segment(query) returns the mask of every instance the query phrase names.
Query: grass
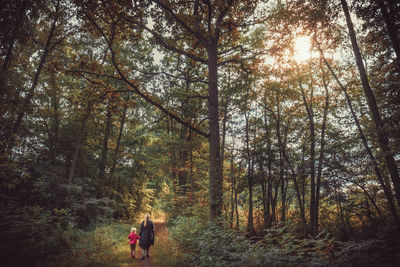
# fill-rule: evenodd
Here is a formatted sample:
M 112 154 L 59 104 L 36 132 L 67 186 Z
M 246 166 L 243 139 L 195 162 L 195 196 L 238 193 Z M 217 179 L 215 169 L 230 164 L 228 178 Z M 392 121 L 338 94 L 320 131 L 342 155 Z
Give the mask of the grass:
M 151 257 L 145 260 L 141 260 L 142 254 L 142 250 L 137 244 L 136 249 L 136 259 L 130 259 L 130 249 L 128 237 L 131 227 L 134 226 L 139 229 L 140 223 L 129 224 L 121 222 L 104 226 L 100 226 L 89 232 L 83 233 L 75 245 L 76 254 L 75 252 L 74 266 L 108 266 L 129 266 L 133 267 L 142 266 L 182 266 L 183 258 L 174 241 L 169 238 L 168 231 L 164 216 L 158 216 L 153 221 L 155 224 L 155 245 L 151 247 Z

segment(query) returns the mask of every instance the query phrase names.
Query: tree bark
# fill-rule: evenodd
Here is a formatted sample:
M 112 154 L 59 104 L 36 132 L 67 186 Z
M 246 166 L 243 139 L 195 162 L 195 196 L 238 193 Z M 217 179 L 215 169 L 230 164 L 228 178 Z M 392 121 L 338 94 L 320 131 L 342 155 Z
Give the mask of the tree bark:
M 75 174 L 75 170 L 77 165 L 81 147 L 82 147 L 86 135 L 85 132 L 87 120 L 89 116 L 90 112 L 88 108 L 82 118 L 81 127 L 79 132 L 78 139 L 76 143 L 74 148 L 74 152 L 71 165 L 69 172 L 68 181 L 71 186 Z
M 230 200 L 231 204 L 230 221 L 230 226 L 231 230 L 233 228 L 234 210 L 234 178 L 234 169 L 233 165 L 234 161 L 233 154 L 233 148 L 232 151 L 230 163 L 230 167 L 231 181 L 231 189 Z
M 267 117 L 266 110 L 264 110 L 264 120 L 265 128 L 267 143 L 267 164 L 268 172 L 266 184 L 266 208 L 264 216 L 266 219 L 267 224 L 266 227 L 269 227 L 271 223 L 271 211 L 272 189 L 272 156 L 270 132 L 270 124 L 267 123 Z
M 182 125 L 180 131 L 179 139 L 181 142 L 181 146 L 178 153 L 178 181 L 179 189 L 181 194 L 184 195 L 186 194 L 187 186 L 187 178 L 188 174 L 187 167 L 187 163 L 189 159 L 189 155 L 188 146 L 189 136 L 188 129 Z
M 300 218 L 303 224 L 303 228 L 304 234 L 307 234 L 307 223 L 305 215 L 305 210 L 304 199 L 304 195 L 302 199 L 302 195 L 301 195 L 298 183 L 294 169 L 291 164 L 286 154 L 285 158 L 290 168 L 292 176 L 294 187 L 297 199 L 299 205 L 300 213 Z
M 260 169 L 259 169 L 261 177 L 262 177 L 261 183 L 262 197 L 263 216 L 264 223 L 264 227 L 267 227 L 268 225 L 268 220 L 267 203 L 268 199 L 267 198 L 267 187 L 266 178 L 264 174 L 264 168 L 262 162 L 260 162 Z
M 347 3 L 345 0 L 341 0 L 342 9 L 343 9 L 345 16 L 353 51 L 356 61 L 359 72 L 362 85 L 367 101 L 370 112 L 376 127 L 376 132 L 378 139 L 385 161 L 387 167 L 392 180 L 393 185 L 396 195 L 398 203 L 400 203 L 400 178 L 397 166 L 389 143 L 389 138 L 384 126 L 385 126 L 380 114 L 376 101 L 374 94 L 370 86 L 365 68 L 362 59 L 359 47 L 357 41 L 353 25 Z
M 377 204 L 375 200 L 373 199 L 365 188 L 363 188 L 364 193 L 366 197 L 366 201 L 368 202 L 368 199 L 370 201 L 376 210 L 381 221 L 385 222 L 385 220 L 380 209 Z
M 326 82 L 325 72 L 323 72 L 322 77 L 324 87 L 325 91 L 325 104 L 323 114 L 323 119 L 321 127 L 321 131 L 320 152 L 318 161 L 317 172 L 316 185 L 315 208 L 315 228 L 316 232 L 318 232 L 319 226 L 319 213 L 320 191 L 321 181 L 322 171 L 322 167 L 324 159 L 325 145 L 325 132 L 327 117 L 329 106 L 329 95 L 328 86 Z
M 104 133 L 103 144 L 102 148 L 101 157 L 99 164 L 99 179 L 101 183 L 105 183 L 105 169 L 107 164 L 108 148 L 109 135 L 110 135 L 112 123 L 112 110 L 110 106 L 111 104 L 109 101 L 107 111 L 106 125 Z
M 283 153 L 285 153 L 284 151 L 280 151 L 280 170 L 281 190 L 281 221 L 285 222 L 286 218 L 286 198 L 285 179 L 285 167 Z M 286 146 L 286 139 L 282 147 L 280 148 L 283 150 L 285 150 Z
M 345 236 L 347 236 L 349 233 L 347 221 L 345 218 L 344 209 L 343 211 L 342 203 L 342 199 L 339 195 L 337 186 L 339 185 L 335 184 L 333 186 L 336 200 L 337 204 L 338 212 L 340 215 L 340 219 L 342 222 L 342 226 L 345 233 L 341 233 Z
M 60 121 L 59 120 L 59 110 L 60 100 L 58 95 L 57 94 L 57 87 L 56 82 L 55 75 L 52 75 L 51 83 L 51 87 L 52 91 L 50 92 L 50 96 L 49 96 L 51 104 L 50 105 L 53 109 L 54 116 L 53 117 L 53 121 L 50 128 L 49 135 L 49 141 L 50 161 L 51 166 L 55 163 L 57 154 L 58 134 Z
M 236 180 L 234 180 L 234 188 L 235 204 L 236 221 L 237 231 L 241 230 L 240 229 L 239 213 L 238 206 L 238 202 L 237 198 L 238 194 L 237 189 Z
M 225 149 L 226 137 L 227 123 L 228 117 L 227 112 L 227 108 L 224 113 L 224 116 L 222 122 L 222 135 L 221 152 L 221 162 L 224 162 L 225 154 Z
M 116 147 L 114 153 L 111 170 L 110 171 L 110 183 L 113 184 L 115 168 L 116 168 L 118 157 L 120 145 L 120 143 L 122 136 L 127 110 L 126 106 L 123 111 L 121 120 L 120 127 L 118 135 Z
M 281 221 L 285 221 L 285 200 L 286 202 L 285 193 L 284 172 L 284 158 L 283 156 L 285 148 L 285 145 L 282 140 L 281 133 L 281 120 L 280 115 L 278 110 L 278 113 L 276 123 L 276 129 L 278 140 L 281 145 L 279 145 L 279 178 L 281 189 Z
M 307 233 L 307 223 L 305 215 L 304 195 L 303 198 L 304 199 L 302 199 L 298 184 L 296 177 L 295 171 L 287 155 L 286 151 L 287 150 L 282 148 L 283 156 L 285 159 L 291 171 L 294 187 L 300 210 L 300 217 L 303 224 L 304 232 L 306 235 Z M 283 147 L 284 143 L 282 142 L 280 134 L 279 135 L 277 130 L 277 135 L 279 147 Z
M 239 213 L 238 204 L 238 195 L 237 184 L 238 182 L 235 175 L 233 181 L 234 199 L 234 203 L 236 218 L 236 229 L 239 233 L 240 229 Z M 233 147 L 232 152 L 233 153 L 234 149 Z M 239 170 L 241 169 L 239 165 Z M 233 156 L 233 154 L 231 155 Z
M 275 183 L 273 186 L 273 194 L 271 204 L 271 210 L 272 208 L 271 215 L 271 222 L 273 222 L 277 221 L 277 203 L 279 187 L 281 182 L 283 182 L 279 179 L 277 179 L 276 178 Z
M 217 43 L 212 43 L 208 49 L 208 87 L 209 99 L 208 104 L 209 126 L 209 175 L 210 183 L 209 181 L 210 207 L 210 218 L 213 220 L 219 217 L 222 213 L 222 197 L 223 193 L 222 188 L 223 177 L 221 157 L 219 123 L 219 113 L 218 90 L 218 64 Z
M 310 214 L 310 234 L 314 235 L 316 232 L 315 218 L 316 214 L 316 195 L 315 172 L 315 134 L 314 115 L 312 105 L 312 103 L 308 103 L 306 97 L 305 92 L 300 81 L 299 80 L 299 84 L 302 94 L 303 101 L 306 109 L 309 122 L 310 134 L 309 138 L 310 140 Z
M 189 143 L 190 155 L 189 154 L 190 160 L 190 180 L 191 192 L 193 193 L 195 189 L 194 176 L 194 166 L 193 149 L 194 151 L 193 142 L 193 138 L 191 128 L 190 131 L 190 139 Z
M 245 141 L 246 145 L 247 165 L 247 183 L 249 194 L 249 201 L 248 220 L 247 229 L 249 233 L 253 233 L 254 231 L 253 220 L 253 180 L 252 165 L 250 149 L 250 145 L 249 120 L 249 116 L 247 107 L 248 103 L 248 100 L 246 100 L 245 106 L 246 105 L 244 113 L 245 117 Z M 249 95 L 247 90 L 247 98 L 248 98 Z
M 223 164 L 225 157 L 225 151 L 226 135 L 228 119 L 229 118 L 228 113 L 229 100 L 230 99 L 226 98 L 226 101 L 222 102 L 223 106 L 223 111 L 222 130 L 222 135 L 221 154 L 221 160 L 222 164 Z M 230 70 L 227 71 L 229 71 L 228 76 L 228 83 L 227 81 L 228 91 L 229 91 L 231 84 Z

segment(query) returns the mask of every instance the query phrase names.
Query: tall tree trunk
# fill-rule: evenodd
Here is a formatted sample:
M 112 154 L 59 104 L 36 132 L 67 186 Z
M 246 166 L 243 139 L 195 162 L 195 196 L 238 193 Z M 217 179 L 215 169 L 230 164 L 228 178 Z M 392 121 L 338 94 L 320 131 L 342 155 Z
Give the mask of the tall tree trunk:
M 281 187 L 281 221 L 285 222 L 286 218 L 286 204 L 287 206 L 286 192 L 287 182 L 285 178 L 286 173 L 285 168 L 285 163 L 283 154 L 286 153 L 286 137 L 285 135 L 285 140 L 283 146 L 282 145 L 282 150 L 280 154 L 280 166 L 281 170 L 280 171 Z
M 268 225 L 268 219 L 267 202 L 268 202 L 267 195 L 267 187 L 266 178 L 264 174 L 264 169 L 263 165 L 260 161 L 260 174 L 262 178 L 261 182 L 262 198 L 263 216 L 264 223 L 264 227 L 267 227 Z
M 188 176 L 190 175 L 188 171 L 188 165 L 190 164 L 191 150 L 191 129 L 181 125 L 180 136 L 179 137 L 183 144 L 179 152 L 179 175 L 178 173 L 180 192 L 185 195 L 188 188 Z M 186 93 L 190 93 L 191 83 L 191 66 L 187 66 L 185 69 L 183 74 L 185 82 L 185 89 Z M 189 98 L 185 98 L 181 103 L 181 107 L 182 111 L 181 117 L 188 121 L 190 119 L 185 112 L 190 111 L 190 107 Z M 224 140 L 225 136 L 223 136 L 222 149 L 222 154 L 224 150 Z
M 304 201 L 305 197 L 302 198 L 299 187 L 294 168 L 289 159 L 286 152 L 286 149 L 282 149 L 283 153 L 283 156 L 287 163 L 291 172 L 295 191 L 300 210 L 300 217 L 303 224 L 304 233 L 307 234 L 307 223 L 305 215 L 305 205 Z M 278 143 L 280 147 L 284 146 L 284 144 L 281 139 L 280 134 L 276 136 L 278 136 Z
M 286 144 L 282 142 L 281 133 L 281 121 L 280 114 L 278 114 L 276 122 L 276 129 L 278 140 L 278 142 L 282 145 L 279 145 L 279 168 L 280 172 L 279 173 L 279 177 L 281 188 L 281 221 L 285 221 L 285 207 L 286 199 L 284 177 L 284 156 L 283 156 Z
M 238 194 L 237 190 L 236 179 L 234 181 L 234 189 L 235 205 L 236 221 L 237 231 L 241 230 L 240 229 L 239 213 L 238 204 Z
M 266 150 L 267 156 L 267 173 L 265 173 L 264 164 L 264 157 L 261 157 L 260 162 L 260 171 L 263 177 L 261 183 L 262 187 L 263 201 L 263 209 L 264 227 L 269 227 L 271 223 L 271 211 L 272 189 L 272 162 L 271 139 L 271 123 L 268 123 L 267 114 L 267 109 L 264 108 L 263 111 L 264 129 L 265 133 L 265 137 L 267 144 L 267 152 Z
M 117 141 L 112 162 L 112 166 L 110 172 L 110 181 L 111 185 L 113 184 L 115 168 L 116 168 L 118 157 L 120 145 L 120 143 L 122 136 L 127 110 L 127 109 L 128 108 L 124 107 L 120 124 L 120 126 Z
M 249 122 L 249 115 L 247 111 L 247 107 L 246 106 L 245 113 L 245 140 L 246 144 L 247 166 L 247 183 L 249 194 L 249 201 L 248 220 L 247 229 L 250 233 L 254 233 L 253 218 L 253 182 L 252 163 L 250 149 L 250 143 Z M 248 104 L 246 100 L 246 105 Z
M 234 152 L 232 148 L 231 158 L 230 161 L 230 165 L 231 183 L 231 197 L 230 195 L 231 204 L 230 223 L 230 227 L 232 230 L 233 226 L 234 216 L 235 208 L 234 197 L 235 187 L 235 183 L 234 164 Z
M 249 199 L 249 205 L 248 222 L 248 226 L 247 224 L 248 232 L 250 233 L 254 233 L 254 228 L 253 209 L 254 211 L 253 204 L 253 178 L 251 172 L 250 173 L 248 177 L 248 181 Z
M 174 186 L 174 190 L 176 191 L 176 182 L 178 178 L 177 171 L 178 168 L 177 163 L 177 158 L 175 148 L 172 146 L 175 141 L 174 133 L 175 135 L 175 129 L 172 118 L 167 123 L 167 132 L 170 139 L 169 148 L 169 158 L 170 168 L 173 186 Z
M 365 188 L 363 188 L 364 193 L 366 197 L 366 201 L 368 202 L 368 199 L 370 201 L 376 210 L 378 214 L 380 220 L 384 222 L 385 220 L 380 209 L 377 204 L 375 200 L 373 199 Z
M 306 199 L 305 194 L 306 196 L 306 178 L 305 165 L 306 167 L 305 161 L 306 145 L 306 141 L 305 139 L 302 145 L 302 161 L 300 170 L 301 184 L 302 203 L 303 207 L 307 206 L 306 205 L 305 201 Z
M 267 190 L 267 212 L 266 210 L 268 217 L 268 226 L 270 226 L 271 222 L 271 210 L 272 190 L 272 156 L 273 158 L 272 151 L 271 146 L 272 146 L 270 138 L 268 136 L 267 143 L 268 163 Z
M 300 81 L 299 84 L 302 94 L 303 101 L 306 108 L 308 118 L 309 122 L 310 134 L 309 138 L 310 140 L 310 226 L 309 231 L 310 229 L 310 234 L 314 235 L 316 232 L 315 218 L 316 214 L 316 195 L 315 172 L 315 134 L 314 115 L 312 106 L 312 102 L 308 104 L 308 102 L 302 85 Z
M 347 26 L 349 31 L 349 35 L 351 40 L 352 46 L 360 76 L 361 81 L 365 96 L 366 96 L 371 115 L 375 124 L 379 143 L 390 175 L 392 180 L 393 185 L 396 195 L 398 203 L 400 203 L 400 178 L 397 166 L 389 143 L 389 139 L 380 114 L 373 91 L 370 87 L 368 79 L 359 48 L 356 37 L 353 24 L 351 19 L 349 10 L 347 4 L 346 0 L 341 0 L 341 4 L 345 15 Z
M 267 171 L 266 180 L 264 177 L 263 182 L 264 186 L 263 191 L 263 193 L 265 189 L 265 196 L 263 196 L 264 202 L 264 213 L 265 227 L 269 227 L 271 222 L 271 210 L 272 188 L 272 161 L 271 140 L 271 136 L 270 129 L 271 123 L 268 123 L 266 110 L 265 108 L 263 112 L 264 122 L 265 138 L 267 141 Z
M 305 215 L 304 195 L 302 199 L 302 195 L 301 195 L 298 183 L 294 169 L 291 164 L 287 156 L 287 154 L 285 157 L 288 164 L 290 168 L 294 186 L 295 191 L 300 211 L 300 218 L 303 224 L 303 230 L 306 235 L 307 233 L 307 223 Z
M 268 161 L 268 166 L 267 195 L 268 200 L 267 204 L 268 224 L 269 225 L 271 225 L 271 222 L 273 221 L 272 217 L 273 218 L 276 216 L 272 216 L 273 204 L 273 197 L 272 193 L 273 185 L 272 166 L 273 156 L 272 147 L 272 143 L 270 139 L 267 145 Z
M 222 136 L 221 153 L 221 161 L 224 162 L 225 154 L 226 131 L 227 127 L 226 126 L 228 117 L 227 114 L 227 110 L 225 110 L 225 112 L 222 123 Z
M 72 181 L 74 177 L 76 168 L 78 162 L 80 151 L 85 139 L 86 133 L 85 134 L 87 120 L 89 116 L 90 112 L 90 108 L 88 107 L 85 113 L 82 118 L 81 126 L 78 137 L 74 149 L 71 166 L 69 172 L 68 180 L 69 184 L 72 184 Z
M 270 201 L 268 193 L 268 188 L 269 190 L 267 183 L 268 177 L 265 173 L 264 164 L 263 159 L 260 159 L 259 166 L 259 170 L 261 178 L 262 201 L 263 213 L 264 226 L 265 228 L 269 227 L 270 215 Z
M 190 140 L 189 144 L 190 148 L 190 180 L 191 192 L 193 193 L 195 189 L 194 176 L 194 166 L 193 149 L 194 151 L 193 144 L 193 138 L 191 128 L 190 131 Z
M 53 121 L 50 128 L 49 143 L 50 149 L 49 147 L 50 155 L 50 164 L 52 165 L 55 163 L 56 159 L 58 139 L 59 123 L 60 123 L 59 118 L 59 110 L 60 100 L 58 95 L 57 94 L 57 87 L 55 77 L 56 76 L 52 75 L 51 83 L 51 87 L 52 91 L 50 93 L 50 99 L 51 105 L 50 105 L 53 109 L 54 116 L 53 117 Z
M 104 184 L 105 182 L 105 169 L 107 164 L 108 148 L 109 135 L 110 135 L 112 123 L 112 111 L 111 104 L 109 101 L 107 111 L 106 125 L 104 133 L 103 144 L 102 148 L 101 157 L 99 164 L 99 181 Z
M 322 70 L 323 71 L 322 78 L 325 91 L 325 104 L 323 114 L 323 119 L 321 127 L 321 133 L 320 150 L 317 169 L 316 187 L 315 206 L 315 224 L 314 222 L 316 232 L 318 232 L 319 224 L 319 213 L 320 191 L 321 181 L 322 171 L 322 167 L 324 159 L 325 145 L 325 132 L 327 117 L 329 106 L 329 95 L 328 86 L 326 82 L 325 72 Z
M 222 200 L 223 190 L 222 192 L 223 175 L 221 157 L 219 125 L 219 114 L 218 91 L 218 64 L 217 41 L 208 47 L 208 82 L 209 98 L 208 105 L 209 127 L 209 175 L 210 213 L 210 219 L 212 220 L 218 218 L 222 213 Z
M 223 113 L 222 128 L 222 135 L 221 154 L 221 158 L 222 166 L 225 158 L 225 149 L 226 135 L 228 119 L 228 113 L 229 99 L 225 99 L 227 100 L 222 103 L 224 107 Z M 230 90 L 231 82 L 230 69 L 228 69 L 228 80 L 227 84 L 228 88 L 228 92 Z
M 287 205 L 286 198 L 286 188 L 287 182 L 284 178 L 284 171 L 285 173 L 284 169 L 282 174 L 281 181 L 281 216 L 281 221 L 284 222 L 285 222 L 286 218 L 286 203 Z M 282 160 L 283 162 L 283 159 Z
M 268 226 L 270 226 L 272 221 L 272 201 L 272 169 L 270 164 L 268 167 L 267 193 L 267 208 L 268 222 Z
M 347 236 L 349 233 L 348 226 L 346 218 L 345 220 L 344 211 L 342 205 L 342 198 L 339 196 L 337 186 L 339 185 L 335 184 L 333 186 L 336 200 L 338 209 L 338 212 L 340 216 L 340 221 L 341 219 L 343 230 L 346 232 L 341 234 L 344 236 Z
M 271 210 L 272 208 L 271 217 L 271 222 L 273 222 L 277 221 L 277 204 L 278 194 L 280 183 L 283 182 L 279 179 L 277 179 L 277 180 L 273 186 L 273 194 L 271 204 Z
M 178 165 L 179 165 L 178 172 L 178 181 L 180 193 L 184 195 L 186 194 L 187 186 L 188 168 L 187 163 L 189 159 L 189 155 L 188 146 L 190 136 L 187 128 L 182 125 L 181 126 L 179 140 L 181 140 L 182 144 L 182 145 L 179 150 L 178 154 L 179 158 Z

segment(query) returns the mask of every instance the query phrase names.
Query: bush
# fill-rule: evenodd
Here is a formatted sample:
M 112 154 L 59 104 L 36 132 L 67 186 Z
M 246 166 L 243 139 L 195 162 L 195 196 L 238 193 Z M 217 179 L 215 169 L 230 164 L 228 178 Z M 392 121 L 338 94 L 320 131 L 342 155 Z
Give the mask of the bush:
M 214 224 L 208 223 L 204 224 L 196 217 L 189 218 L 179 217 L 170 229 L 173 236 L 181 246 L 188 262 L 195 263 L 199 266 L 290 266 L 294 265 L 301 266 L 325 266 L 329 262 L 331 243 L 332 241 L 329 235 L 325 235 L 318 239 L 298 239 L 294 232 L 289 231 L 290 227 L 280 226 L 276 226 L 268 229 L 266 235 L 262 238 L 248 238 L 244 235 L 229 229 L 224 228 L 218 224 Z
M 114 223 L 107 222 L 95 223 L 90 226 L 90 230 L 72 229 L 65 234 L 68 235 L 67 239 L 70 243 L 70 250 L 66 252 L 63 258 L 65 258 L 64 266 L 110 266 L 111 263 L 117 262 L 118 253 L 115 252 L 115 249 L 122 248 L 128 248 L 128 241 L 127 237 L 130 232 L 131 224 L 114 222 Z
M 363 240 L 347 242 L 338 242 L 337 260 L 335 262 L 335 266 L 360 266 L 367 267 L 380 266 L 384 267 L 397 266 L 400 261 L 400 242 L 399 238 L 400 234 L 400 228 L 397 226 L 388 225 L 384 230 L 379 233 L 375 239 Z
M 69 211 L 64 209 L 55 209 L 50 211 L 38 206 L 17 208 L 13 206 L 1 207 L 0 216 L 2 219 L 0 223 L 0 255 L 2 262 L 5 266 L 35 265 L 41 265 L 50 255 L 59 254 L 67 248 L 67 244 L 63 238 L 63 233 L 67 228 L 74 220 Z

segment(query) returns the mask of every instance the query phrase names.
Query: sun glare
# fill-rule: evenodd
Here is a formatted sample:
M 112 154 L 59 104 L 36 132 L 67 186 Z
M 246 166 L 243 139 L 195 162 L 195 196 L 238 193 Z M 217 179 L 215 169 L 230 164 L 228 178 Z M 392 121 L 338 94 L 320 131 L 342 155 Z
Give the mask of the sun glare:
M 306 36 L 299 36 L 298 38 L 297 36 L 294 42 L 294 59 L 298 62 L 302 62 L 308 60 L 311 56 L 311 47 L 310 38 Z

